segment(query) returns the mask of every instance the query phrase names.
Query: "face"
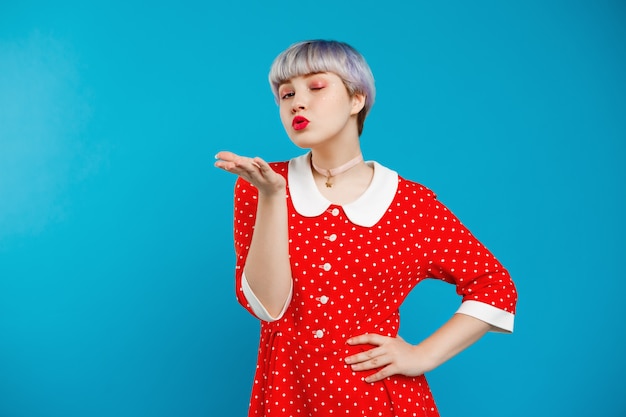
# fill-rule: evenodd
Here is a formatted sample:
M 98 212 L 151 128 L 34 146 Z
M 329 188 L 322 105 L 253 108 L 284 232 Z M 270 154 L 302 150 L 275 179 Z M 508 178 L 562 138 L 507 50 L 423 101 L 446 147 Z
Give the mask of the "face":
M 290 139 L 298 146 L 304 148 L 312 148 L 317 145 L 356 134 L 358 139 L 357 120 L 357 115 L 364 105 L 364 96 L 359 94 L 350 96 L 341 78 L 333 73 L 325 72 L 296 77 L 280 85 L 278 92 L 281 121 Z

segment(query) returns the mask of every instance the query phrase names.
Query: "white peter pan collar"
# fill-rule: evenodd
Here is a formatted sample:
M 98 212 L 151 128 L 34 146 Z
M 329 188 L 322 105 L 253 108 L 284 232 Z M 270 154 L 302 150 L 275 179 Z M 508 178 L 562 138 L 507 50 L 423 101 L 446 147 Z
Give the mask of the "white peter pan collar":
M 389 207 L 395 196 L 398 186 L 398 174 L 374 161 L 365 162 L 374 168 L 374 173 L 371 183 L 363 194 L 353 202 L 342 206 L 347 217 L 355 224 L 366 227 L 372 227 L 381 219 Z M 316 186 L 310 165 L 310 152 L 301 156 L 289 160 L 288 178 L 289 190 L 294 207 L 299 214 L 308 217 L 315 217 L 321 215 L 332 203 L 321 194 Z

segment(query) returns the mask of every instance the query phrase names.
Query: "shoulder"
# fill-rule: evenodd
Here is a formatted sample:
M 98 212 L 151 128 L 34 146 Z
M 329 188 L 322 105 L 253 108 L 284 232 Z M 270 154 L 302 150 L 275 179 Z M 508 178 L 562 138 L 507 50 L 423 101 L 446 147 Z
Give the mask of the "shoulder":
M 436 198 L 436 194 L 429 188 L 418 182 L 408 179 L 393 169 L 377 161 L 373 160 L 371 161 L 367 161 L 375 167 L 375 171 L 379 171 L 383 174 L 379 175 L 384 178 L 387 185 L 393 184 L 397 194 L 412 195 L 425 198 Z
M 435 200 L 437 197 L 436 193 L 426 186 L 418 182 L 410 180 L 398 175 L 398 194 L 402 194 L 408 197 L 407 198 L 411 197 L 416 198 L 423 201 L 430 200 Z

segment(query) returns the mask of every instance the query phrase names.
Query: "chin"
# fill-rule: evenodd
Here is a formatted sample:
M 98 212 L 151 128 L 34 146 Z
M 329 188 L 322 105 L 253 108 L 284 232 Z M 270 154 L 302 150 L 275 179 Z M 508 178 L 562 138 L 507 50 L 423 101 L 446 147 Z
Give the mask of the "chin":
M 304 149 L 309 149 L 316 146 L 323 142 L 323 139 L 317 138 L 318 137 L 313 137 L 305 132 L 295 132 L 288 135 L 292 143 L 298 147 Z

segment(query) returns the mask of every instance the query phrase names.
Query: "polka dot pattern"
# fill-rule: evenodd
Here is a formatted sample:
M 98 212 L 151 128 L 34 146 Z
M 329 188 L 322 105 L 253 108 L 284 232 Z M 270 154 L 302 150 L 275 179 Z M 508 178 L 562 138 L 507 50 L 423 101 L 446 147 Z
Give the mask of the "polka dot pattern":
M 344 357 L 372 348 L 367 346 L 347 346 L 346 339 L 367 332 L 396 337 L 400 324 L 399 307 L 413 288 L 423 279 L 434 278 L 453 284 L 464 300 L 478 301 L 514 314 L 517 295 L 509 274 L 493 256 L 427 188 L 399 177 L 397 193 L 384 216 L 372 227 L 353 225 L 340 206 L 331 205 L 320 217 L 304 217 L 297 212 L 288 197 L 290 253 L 294 284 L 293 298 L 283 317 L 275 322 L 262 322 L 257 366 L 251 397 L 249 416 L 330 416 L 337 415 L 376 416 L 439 416 L 425 377 L 393 376 L 374 384 L 363 381 L 366 374 L 353 372 L 344 362 Z M 239 302 L 253 314 L 242 292 L 241 277 L 254 226 L 256 207 L 256 189 L 240 178 L 235 187 L 235 247 L 237 256 L 236 291 Z M 275 163 L 272 167 L 287 178 L 287 163 Z

